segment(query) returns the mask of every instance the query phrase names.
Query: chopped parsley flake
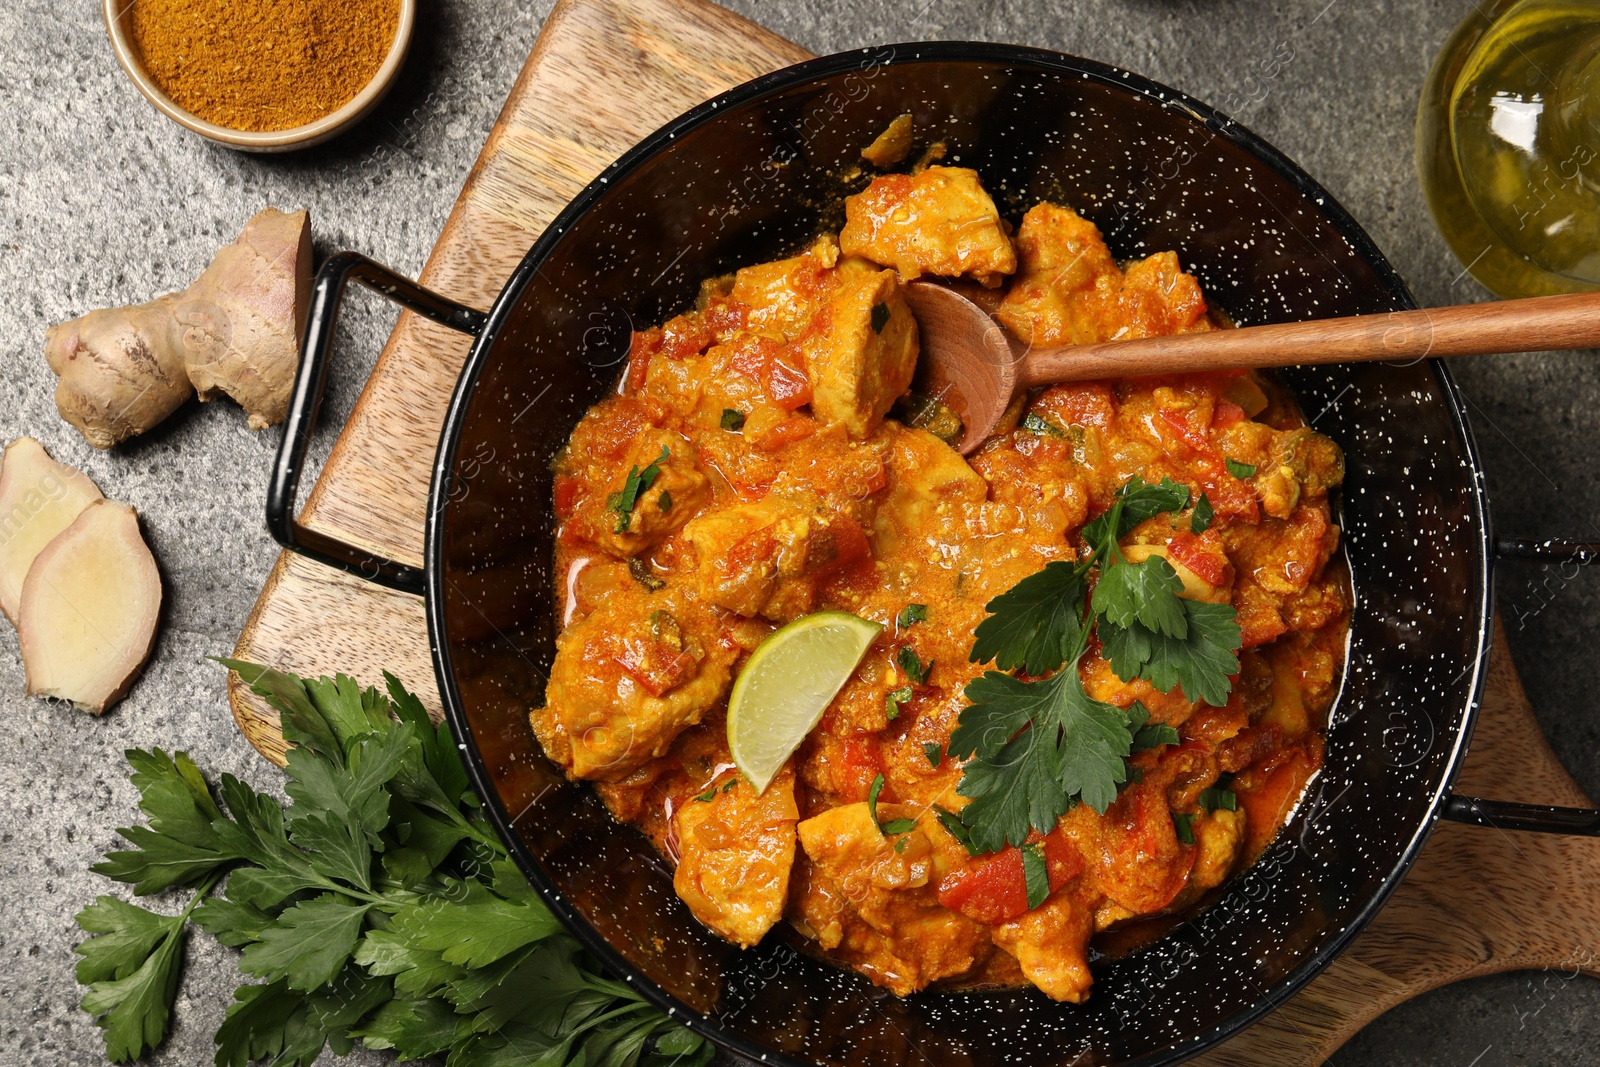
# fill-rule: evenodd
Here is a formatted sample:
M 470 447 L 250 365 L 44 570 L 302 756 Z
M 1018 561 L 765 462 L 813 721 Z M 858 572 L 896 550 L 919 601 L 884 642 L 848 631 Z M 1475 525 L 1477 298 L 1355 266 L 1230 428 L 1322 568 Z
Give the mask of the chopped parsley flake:
M 720 420 L 720 428 L 727 431 L 741 431 L 745 423 L 746 417 L 744 412 L 734 409 L 723 409 Z
M 903 608 L 897 617 L 897 628 L 904 630 L 917 623 L 927 621 L 927 605 L 912 603 Z
M 1254 465 L 1243 463 L 1227 457 L 1225 461 L 1226 470 L 1234 477 L 1242 481 L 1251 478 L 1257 473 L 1258 467 Z
M 1190 531 L 1195 534 L 1203 533 L 1209 528 L 1214 518 L 1214 509 L 1206 495 L 1202 493 L 1191 514 Z
M 913 685 L 921 685 L 925 683 L 933 665 L 933 661 L 924 662 L 919 657 L 915 650 L 908 645 L 901 648 L 897 655 L 897 663 L 901 671 Z
M 1021 848 L 1028 908 L 1032 910 L 1044 903 L 1050 893 L 1048 869 L 1042 846 L 1037 842 L 1024 844 Z
M 891 314 L 890 310 L 886 303 L 878 303 L 872 307 L 870 315 L 871 328 L 875 334 L 881 334 L 883 330 L 890 320 Z

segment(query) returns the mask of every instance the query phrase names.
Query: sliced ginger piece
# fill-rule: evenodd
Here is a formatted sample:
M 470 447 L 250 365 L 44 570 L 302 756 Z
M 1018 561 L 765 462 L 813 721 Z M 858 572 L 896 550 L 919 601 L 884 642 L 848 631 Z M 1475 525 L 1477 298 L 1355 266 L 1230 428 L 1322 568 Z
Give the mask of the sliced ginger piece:
M 100 499 L 89 506 L 37 556 L 23 584 L 18 629 L 29 694 L 60 698 L 97 715 L 126 695 L 153 649 L 162 595 L 161 580 L 153 557 L 141 534 L 135 509 L 124 503 Z
M 100 490 L 84 473 L 53 460 L 38 440 L 23 436 L 6 447 L 0 465 L 0 609 L 15 623 L 18 618 L 22 590 L 27 573 L 39 553 L 92 503 L 103 498 Z

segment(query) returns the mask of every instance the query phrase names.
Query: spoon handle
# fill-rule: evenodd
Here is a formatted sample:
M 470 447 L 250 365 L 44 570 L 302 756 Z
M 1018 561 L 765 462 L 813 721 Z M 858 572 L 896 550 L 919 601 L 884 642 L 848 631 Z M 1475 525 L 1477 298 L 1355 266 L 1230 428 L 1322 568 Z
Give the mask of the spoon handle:
M 1274 367 L 1339 362 L 1410 360 L 1433 357 L 1600 347 L 1600 291 L 1466 305 L 1040 349 L 1029 351 L 1020 362 L 1018 378 L 1023 385 L 1252 367 Z

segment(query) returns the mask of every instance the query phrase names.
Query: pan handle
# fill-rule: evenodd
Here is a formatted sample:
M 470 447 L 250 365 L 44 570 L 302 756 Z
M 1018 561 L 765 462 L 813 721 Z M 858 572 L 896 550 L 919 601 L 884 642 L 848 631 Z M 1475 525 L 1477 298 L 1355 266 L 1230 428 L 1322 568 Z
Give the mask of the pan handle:
M 1443 810 L 1443 817 L 1451 821 L 1492 828 L 1591 837 L 1600 836 L 1600 810 L 1490 800 L 1451 794 Z
M 433 292 L 357 253 L 343 250 L 329 257 L 317 273 L 302 345 L 302 354 L 267 496 L 266 513 L 268 529 L 276 541 L 285 548 L 388 588 L 421 595 L 424 589 L 422 570 L 375 554 L 301 524 L 296 517 L 297 490 L 327 382 L 331 345 L 346 285 L 352 280 L 420 315 L 462 333 L 478 336 L 486 321 L 486 315 Z
M 1581 836 L 1600 836 L 1600 810 L 1500 801 L 1457 795 L 1449 796 L 1442 811 L 1443 819 L 1490 828 Z M 1600 543 L 1558 538 L 1496 538 L 1495 553 L 1498 558 L 1536 560 L 1585 564 L 1600 559 Z

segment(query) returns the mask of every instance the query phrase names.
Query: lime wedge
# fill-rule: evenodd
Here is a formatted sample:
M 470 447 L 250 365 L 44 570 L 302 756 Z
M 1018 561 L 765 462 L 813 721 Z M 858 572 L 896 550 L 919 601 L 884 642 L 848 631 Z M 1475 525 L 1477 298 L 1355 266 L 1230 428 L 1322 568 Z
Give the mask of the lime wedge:
M 759 794 L 764 789 L 818 721 L 828 705 L 841 689 L 883 626 L 842 611 L 824 611 L 800 617 L 771 634 L 751 655 L 732 688 L 727 721 L 727 738 L 734 763 Z

